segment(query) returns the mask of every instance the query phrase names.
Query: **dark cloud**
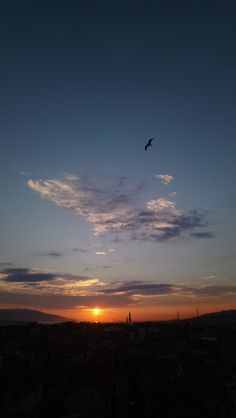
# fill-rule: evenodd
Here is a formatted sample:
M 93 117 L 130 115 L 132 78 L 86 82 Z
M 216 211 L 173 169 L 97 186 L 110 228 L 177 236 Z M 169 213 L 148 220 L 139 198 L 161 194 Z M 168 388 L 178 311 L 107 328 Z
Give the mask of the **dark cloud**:
M 160 295 L 173 293 L 174 290 L 175 292 L 175 286 L 171 284 L 163 284 L 145 283 L 137 281 L 133 281 L 135 282 L 125 283 L 122 285 L 115 288 L 112 288 L 103 290 L 104 293 L 114 293 L 121 292 L 132 293 L 136 293 L 138 292 L 142 294 L 147 294 Z
M 3 275 L 6 276 L 1 279 L 4 282 L 29 283 L 50 282 L 59 278 L 69 282 L 77 281 L 81 282 L 91 280 L 91 278 L 86 276 L 82 276 L 70 274 L 51 272 L 42 272 L 35 269 L 23 268 L 2 268 L 0 271 L 1 274 L 5 274 Z
M 202 228 L 208 226 L 207 215 L 209 213 L 202 211 L 191 211 L 186 215 L 179 214 L 173 217 L 166 226 L 163 218 L 163 226 L 157 228 L 153 227 L 152 232 L 148 231 L 142 231 L 142 225 L 153 225 L 157 221 L 155 213 L 151 213 L 143 211 L 137 218 L 133 226 L 133 232 L 131 236 L 132 240 L 141 240 L 146 241 L 150 240 L 158 242 L 166 241 L 171 239 L 180 237 L 183 233 L 196 228 Z M 206 233 L 209 238 L 210 232 L 204 232 L 195 233 L 191 233 L 191 235 L 196 234 L 198 239 L 200 236 L 206 238 Z
M 51 258 L 61 257 L 65 254 L 64 253 L 60 251 L 56 251 L 53 250 L 49 251 L 39 251 L 35 253 L 35 255 L 45 257 L 53 257 Z
M 112 245 L 114 242 L 115 244 L 123 242 L 123 239 L 117 236 L 114 236 L 116 237 L 112 239 L 111 241 Z
M 62 257 L 64 254 L 62 252 L 54 251 L 50 251 L 47 253 L 45 254 L 51 257 Z
M 199 288 L 196 287 L 194 288 L 183 287 L 181 290 L 182 294 L 195 296 L 198 297 L 217 297 L 229 294 L 236 294 L 236 286 L 220 285 L 209 285 L 207 286 L 203 286 Z
M 215 237 L 214 234 L 213 234 L 209 231 L 205 231 L 203 232 L 195 232 L 191 233 L 191 236 L 195 238 L 202 239 L 214 238 Z
M 50 257 L 54 258 L 58 257 L 62 257 L 68 253 L 72 252 L 85 253 L 89 251 L 84 248 L 72 248 L 71 250 L 63 251 L 49 250 L 51 251 L 39 251 L 34 254 L 36 255 L 44 257 Z
M 114 267 L 111 265 L 103 265 L 99 267 L 105 269 L 110 269 Z
M 81 248 L 75 248 L 65 251 L 58 251 L 54 250 L 46 251 L 40 251 L 35 253 L 36 255 L 41 256 L 46 256 L 54 258 L 59 257 L 61 257 L 67 254 L 68 253 L 73 252 L 84 253 L 88 251 L 87 249 Z
M 103 293 L 113 295 L 124 292 L 127 296 L 131 296 L 136 294 L 152 296 L 171 295 L 175 295 L 193 297 L 213 297 L 226 295 L 232 294 L 236 294 L 236 286 L 224 285 L 210 285 L 198 287 L 190 287 L 187 285 L 181 285 L 166 283 L 147 283 L 140 281 L 134 281 L 130 282 L 124 282 L 123 284 L 119 284 L 110 288 L 103 289 Z
M 7 275 L 4 279 L 5 282 L 35 282 L 50 281 L 55 279 L 56 278 L 55 274 L 51 273 L 41 273 L 43 272 L 38 273 L 29 269 L 25 268 L 7 268 L 0 270 L 3 274 Z

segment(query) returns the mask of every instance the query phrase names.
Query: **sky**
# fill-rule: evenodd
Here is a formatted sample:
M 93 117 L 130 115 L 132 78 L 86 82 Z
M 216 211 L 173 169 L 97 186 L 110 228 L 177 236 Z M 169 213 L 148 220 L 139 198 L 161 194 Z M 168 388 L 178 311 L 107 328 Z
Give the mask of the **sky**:
M 235 219 L 236 200 L 235 183 L 236 86 L 235 79 L 236 6 L 234 1 L 178 1 L 173 0 L 139 1 L 23 1 L 8 0 L 0 3 L 0 51 L 1 55 L 0 82 L 0 180 L 1 184 L 0 302 L 0 308 L 30 308 L 58 314 L 80 321 L 124 321 L 130 310 L 134 320 L 161 320 L 195 315 L 197 306 L 200 313 L 236 308 L 235 262 L 236 258 Z M 144 150 L 145 143 L 153 137 L 152 147 Z

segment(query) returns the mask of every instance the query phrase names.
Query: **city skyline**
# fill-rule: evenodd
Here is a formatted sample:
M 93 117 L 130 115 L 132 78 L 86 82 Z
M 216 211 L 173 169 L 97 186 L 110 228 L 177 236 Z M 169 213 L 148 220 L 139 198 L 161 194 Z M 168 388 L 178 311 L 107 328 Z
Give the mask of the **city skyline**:
M 130 311 L 134 320 L 161 320 L 196 315 L 196 307 L 202 313 L 235 308 L 236 285 L 235 278 L 235 132 L 235 22 L 236 6 L 230 2 L 168 2 L 114 2 L 101 1 L 88 6 L 82 2 L 60 2 L 37 3 L 12 1 L 1 6 L 0 46 L 2 55 L 0 148 L 2 204 L 0 208 L 1 226 L 0 269 L 0 308 L 29 308 L 57 314 L 77 320 L 124 321 Z M 154 137 L 153 145 L 145 151 L 145 144 Z

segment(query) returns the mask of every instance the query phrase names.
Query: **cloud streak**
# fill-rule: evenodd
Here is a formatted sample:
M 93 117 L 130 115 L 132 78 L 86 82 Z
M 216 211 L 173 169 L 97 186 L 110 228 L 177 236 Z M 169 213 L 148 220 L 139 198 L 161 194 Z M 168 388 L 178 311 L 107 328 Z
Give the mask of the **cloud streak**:
M 101 234 L 110 233 L 114 234 L 127 233 L 131 239 L 138 240 L 160 242 L 174 238 L 178 238 L 182 234 L 187 232 L 192 233 L 193 238 L 196 233 L 196 238 L 210 238 L 211 236 L 208 231 L 195 232 L 195 229 L 207 227 L 208 223 L 206 219 L 207 213 L 203 211 L 192 211 L 186 214 L 176 207 L 176 203 L 163 197 L 144 202 L 142 208 L 137 202 L 137 198 L 142 188 L 141 184 L 132 190 L 128 190 L 126 186 L 122 183 L 99 188 L 90 183 L 87 179 L 79 179 L 74 176 L 68 176 L 60 179 L 28 181 L 29 188 L 37 192 L 41 197 L 50 201 L 56 205 L 84 219 L 87 223 L 91 225 L 96 235 Z
M 32 283 L 39 282 L 50 281 L 55 279 L 55 275 L 52 273 L 39 272 L 36 270 L 32 270 L 24 268 L 7 268 L 1 270 L 1 274 L 5 275 L 4 276 L 3 278 L 5 282 L 34 282 Z
M 61 257 L 65 254 L 64 253 L 60 251 L 54 251 L 52 250 L 47 252 L 41 251 L 40 251 L 36 253 L 35 254 L 39 256 L 46 256 L 54 258 Z
M 206 231 L 202 232 L 195 232 L 191 233 L 191 235 L 193 238 L 202 239 L 214 238 L 214 234 L 213 234 L 209 231 Z

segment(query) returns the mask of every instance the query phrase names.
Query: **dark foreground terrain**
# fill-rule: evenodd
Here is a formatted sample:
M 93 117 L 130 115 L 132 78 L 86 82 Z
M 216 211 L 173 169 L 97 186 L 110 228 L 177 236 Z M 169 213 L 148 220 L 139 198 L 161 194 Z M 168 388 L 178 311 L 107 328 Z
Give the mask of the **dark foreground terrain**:
M 226 322 L 204 320 L 204 319 L 166 323 L 118 324 L 87 324 L 66 323 L 51 325 L 43 325 L 36 323 L 4 326 L 0 326 L 0 418 L 134 418 L 197 418 L 204 417 L 213 418 L 236 417 L 236 323 L 233 319 Z

